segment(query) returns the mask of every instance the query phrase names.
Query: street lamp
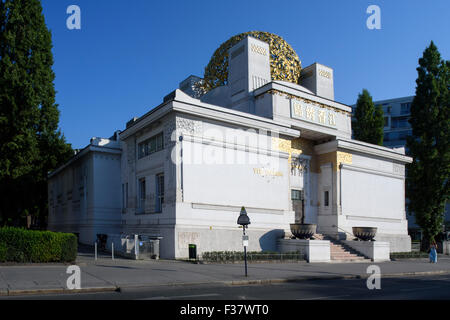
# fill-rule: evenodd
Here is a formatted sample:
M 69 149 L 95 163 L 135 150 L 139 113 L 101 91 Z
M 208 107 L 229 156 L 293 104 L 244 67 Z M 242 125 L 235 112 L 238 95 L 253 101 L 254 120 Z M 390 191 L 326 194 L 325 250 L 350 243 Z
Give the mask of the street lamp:
M 247 259 L 246 248 L 248 245 L 248 237 L 245 232 L 246 227 L 250 224 L 250 220 L 245 209 L 245 207 L 242 207 L 237 222 L 239 225 L 243 226 L 243 236 L 242 240 L 243 240 L 244 251 L 245 271 L 245 275 L 247 278 Z

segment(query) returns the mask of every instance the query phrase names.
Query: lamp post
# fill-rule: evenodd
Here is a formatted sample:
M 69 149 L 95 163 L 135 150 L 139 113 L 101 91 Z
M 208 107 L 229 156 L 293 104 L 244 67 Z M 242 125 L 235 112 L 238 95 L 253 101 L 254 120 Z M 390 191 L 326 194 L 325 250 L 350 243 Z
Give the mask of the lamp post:
M 239 225 L 243 226 L 243 241 L 244 251 L 245 271 L 245 275 L 247 278 L 247 259 L 246 248 L 248 245 L 248 237 L 245 232 L 246 227 L 250 224 L 250 220 L 245 209 L 245 207 L 242 207 L 237 222 Z

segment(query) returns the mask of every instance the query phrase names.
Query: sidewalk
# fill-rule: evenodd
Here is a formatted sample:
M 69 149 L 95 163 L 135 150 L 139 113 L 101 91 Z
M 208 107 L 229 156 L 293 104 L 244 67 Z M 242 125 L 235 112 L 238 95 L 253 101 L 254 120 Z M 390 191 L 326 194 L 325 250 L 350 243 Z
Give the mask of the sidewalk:
M 76 263 L 81 269 L 81 292 L 96 291 L 112 291 L 120 289 L 169 285 L 188 285 L 217 283 L 230 285 L 266 283 L 297 281 L 312 279 L 364 278 L 369 276 L 366 272 L 368 265 L 379 265 L 383 277 L 392 276 L 402 276 L 418 274 L 450 274 L 450 257 L 440 255 L 437 264 L 430 264 L 427 259 L 407 260 L 378 263 L 309 263 L 303 262 L 271 263 L 249 263 L 248 268 L 248 277 L 244 277 L 244 264 L 196 264 L 180 261 L 164 260 L 138 261 L 119 258 L 112 260 L 110 256 L 102 255 L 95 261 L 93 255 L 88 253 L 79 253 Z M 14 295 L 32 293 L 47 293 L 70 292 L 66 288 L 66 280 L 70 275 L 66 273 L 68 265 L 59 264 L 47 265 L 26 265 L 0 266 L 0 295 Z

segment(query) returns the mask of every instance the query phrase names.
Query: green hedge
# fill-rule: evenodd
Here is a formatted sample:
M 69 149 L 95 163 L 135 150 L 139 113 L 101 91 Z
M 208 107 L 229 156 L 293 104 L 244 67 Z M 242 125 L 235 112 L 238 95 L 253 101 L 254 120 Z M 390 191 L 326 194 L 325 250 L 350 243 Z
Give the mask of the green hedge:
M 71 262 L 75 261 L 77 254 L 77 239 L 74 234 L 64 233 L 58 233 L 47 231 L 35 231 L 9 227 L 0 228 L 0 262 L 31 262 L 35 263 L 56 262 Z
M 392 253 L 390 254 L 390 258 L 395 260 L 396 259 L 404 259 L 423 258 L 428 258 L 429 256 L 429 254 L 424 252 L 417 252 L 411 251 L 413 252 L 400 252 Z
M 297 252 L 283 253 L 283 254 L 276 252 L 265 251 L 261 252 L 257 251 L 253 251 L 251 252 L 247 252 L 247 260 L 252 261 L 271 261 L 278 260 L 276 261 L 289 260 L 304 260 L 304 256 Z M 203 261 L 216 262 L 223 262 L 244 261 L 244 252 L 236 251 L 214 251 L 212 252 L 203 252 L 202 257 Z

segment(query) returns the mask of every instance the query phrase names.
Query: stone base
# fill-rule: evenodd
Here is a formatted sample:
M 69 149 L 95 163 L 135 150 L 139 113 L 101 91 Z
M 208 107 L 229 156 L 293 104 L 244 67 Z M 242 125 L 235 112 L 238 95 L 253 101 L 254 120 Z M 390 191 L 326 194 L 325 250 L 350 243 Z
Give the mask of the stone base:
M 306 259 L 309 263 L 314 262 L 330 262 L 330 241 L 324 240 L 310 240 L 288 239 L 281 239 L 277 241 L 278 252 L 279 251 L 282 253 L 294 252 L 298 252 L 304 255 Z
M 411 252 L 411 239 L 409 235 L 383 234 L 378 234 L 375 237 L 375 241 L 388 242 L 390 243 L 390 251 L 391 253 L 400 252 Z
M 345 244 L 375 262 L 390 261 L 390 242 L 372 241 L 361 241 L 347 240 L 342 242 L 346 243 Z

